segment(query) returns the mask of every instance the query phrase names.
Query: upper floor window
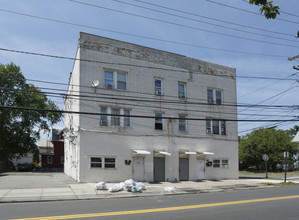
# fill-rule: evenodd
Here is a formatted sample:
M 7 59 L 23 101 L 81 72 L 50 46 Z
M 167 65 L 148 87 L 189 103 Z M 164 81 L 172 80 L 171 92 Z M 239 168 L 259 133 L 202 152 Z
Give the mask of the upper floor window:
M 226 135 L 226 124 L 224 120 L 207 119 L 206 120 L 206 133 L 209 134 Z
M 211 89 L 208 88 L 207 91 L 207 97 L 208 103 L 213 104 L 221 105 L 222 103 L 222 92 L 221 90 Z
M 114 76 L 113 78 L 114 73 L 110 71 L 105 71 L 105 81 L 104 79 L 105 83 L 105 87 L 108 88 L 114 88 Z
M 179 131 L 187 131 L 187 130 L 186 115 L 181 115 L 180 113 L 179 118 Z
M 101 115 L 100 118 L 100 125 L 103 126 L 108 126 L 108 119 L 107 115 Z M 107 107 L 101 107 L 101 114 L 107 114 Z
M 112 113 L 111 118 L 111 126 L 120 126 L 120 109 L 114 108 L 111 109 L 111 115 Z
M 103 126 L 115 126 L 126 127 L 130 127 L 130 109 L 119 108 L 115 108 L 111 107 L 101 106 L 100 109 L 102 115 L 100 117 L 100 125 Z
M 178 97 L 184 99 L 186 98 L 186 84 L 184 83 L 180 83 L 179 81 L 178 86 Z
M 162 84 L 162 80 L 160 79 L 155 79 L 154 83 L 154 87 L 155 95 L 163 95 Z
M 163 118 L 162 120 L 163 114 L 161 113 L 155 113 L 155 130 L 163 130 Z
M 105 71 L 105 87 L 113 89 L 112 88 L 120 90 L 126 90 L 127 88 L 127 75 L 128 74 L 115 71 Z

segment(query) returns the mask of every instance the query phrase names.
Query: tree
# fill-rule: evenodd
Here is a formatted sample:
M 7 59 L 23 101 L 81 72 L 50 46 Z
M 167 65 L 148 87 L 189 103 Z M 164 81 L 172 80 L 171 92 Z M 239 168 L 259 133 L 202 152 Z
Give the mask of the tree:
M 53 101 L 49 100 L 43 92 L 32 84 L 28 84 L 19 67 L 12 63 L 5 65 L 0 64 L 0 160 L 6 160 L 16 155 L 22 156 L 25 153 L 37 151 L 36 141 L 40 138 L 40 130 L 49 130 L 50 126 L 60 121 L 61 113 L 55 113 L 44 111 L 45 112 L 33 111 L 29 111 L 21 108 L 31 108 L 51 110 L 59 110 L 59 108 L 55 105 Z M 8 109 L 3 107 L 20 107 L 21 109 Z
M 293 155 L 297 153 L 297 147 L 296 143 L 291 143 L 292 137 L 289 132 L 291 131 L 277 130 L 273 128 L 271 129 L 262 129 L 256 130 L 244 136 L 239 139 L 239 152 L 240 168 L 247 168 L 254 165 L 257 169 L 261 169 L 264 165 L 264 161 L 262 159 L 263 154 L 269 154 L 269 159 L 268 163 L 270 170 L 275 170 L 277 164 L 283 160 L 283 151 L 290 151 L 290 162 L 293 158 L 292 154 Z
M 275 1 L 259 0 L 249 0 L 249 3 L 253 5 L 254 4 L 259 6 L 263 6 L 260 9 L 261 14 L 265 13 L 264 14 L 267 19 L 275 19 L 278 14 L 280 14 L 279 9 L 279 5 L 273 5 L 273 2 Z

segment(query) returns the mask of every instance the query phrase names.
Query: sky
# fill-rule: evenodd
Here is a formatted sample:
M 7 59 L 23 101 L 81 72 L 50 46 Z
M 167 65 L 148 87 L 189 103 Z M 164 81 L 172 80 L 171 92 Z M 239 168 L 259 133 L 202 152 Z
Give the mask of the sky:
M 73 66 L 73 60 L 42 56 L 30 55 L 34 53 L 74 58 L 77 50 L 79 32 L 89 33 L 183 55 L 194 58 L 235 68 L 237 75 L 237 104 L 267 105 L 263 108 L 259 107 L 238 108 L 238 119 L 255 120 L 283 120 L 298 119 L 299 113 L 298 105 L 299 83 L 299 73 L 292 66 L 299 66 L 299 59 L 290 62 L 287 57 L 293 57 L 299 54 L 299 38 L 295 37 L 299 29 L 299 7 L 298 0 L 275 0 L 274 4 L 280 5 L 281 14 L 274 20 L 269 20 L 259 14 L 259 6 L 250 5 L 245 0 L 104 0 L 0 0 L 0 64 L 7 64 L 12 62 L 21 67 L 22 73 L 28 81 L 38 87 L 43 91 L 51 91 L 48 89 L 58 89 L 65 90 L 68 86 L 48 83 L 50 82 L 66 84 Z M 299 121 L 273 122 L 240 122 L 237 123 L 240 137 L 260 127 L 272 127 L 277 125 L 276 129 L 289 129 L 299 124 Z M 63 109 L 63 100 L 58 97 L 49 97 L 59 106 Z M 54 127 L 63 128 L 63 121 Z M 279 107 L 273 108 L 268 105 L 274 105 Z

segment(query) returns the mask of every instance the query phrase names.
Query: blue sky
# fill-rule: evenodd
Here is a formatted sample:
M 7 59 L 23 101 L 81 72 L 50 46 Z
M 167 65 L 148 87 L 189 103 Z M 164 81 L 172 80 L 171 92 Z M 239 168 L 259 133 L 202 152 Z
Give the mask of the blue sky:
M 238 76 L 246 76 L 294 79 L 299 79 L 293 66 L 299 64 L 299 59 L 290 62 L 286 59 L 299 54 L 299 39 L 295 37 L 299 29 L 299 7 L 298 0 L 275 0 L 275 3 L 280 5 L 281 13 L 276 20 L 268 20 L 262 16 L 253 13 L 259 12 L 258 6 L 253 6 L 242 0 L 211 1 L 203 0 L 121 0 L 117 1 L 109 0 L 78 0 L 78 2 L 66 0 L 0 0 L 0 48 L 71 57 L 75 56 L 80 31 L 142 45 L 183 55 L 235 68 Z M 298 105 L 298 82 L 294 80 L 250 79 L 237 77 L 237 85 L 238 103 L 274 105 Z M 20 66 L 24 75 L 28 79 L 67 83 L 74 61 L 15 53 L 0 50 L 0 63 L 5 64 L 12 62 Z M 246 109 L 240 108 L 239 119 L 291 119 L 285 115 L 294 116 L 299 116 L 298 109 L 271 109 L 267 108 L 257 111 L 253 108 Z M 293 122 L 278 123 L 244 122 L 239 122 L 239 135 L 243 135 L 255 128 L 266 126 L 270 127 L 276 125 L 281 129 L 288 129 L 299 123 Z M 51 84 L 28 81 L 42 88 L 56 88 L 66 89 L 66 86 L 59 86 Z M 62 107 L 64 102 L 59 98 L 50 98 Z M 171 43 L 166 41 L 180 42 L 180 44 Z M 216 2 L 225 4 L 231 7 L 214 3 Z M 64 127 L 61 122 L 57 127 Z M 74 25 L 66 24 L 61 22 L 68 22 Z M 272 117 L 262 116 L 268 114 Z M 144 7 L 156 10 L 149 10 Z

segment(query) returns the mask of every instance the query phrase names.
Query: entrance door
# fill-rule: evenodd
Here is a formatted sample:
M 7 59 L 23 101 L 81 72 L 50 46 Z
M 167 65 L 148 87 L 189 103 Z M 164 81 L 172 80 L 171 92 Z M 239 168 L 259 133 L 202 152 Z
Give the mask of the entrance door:
M 197 178 L 198 180 L 202 180 L 205 179 L 204 173 L 205 171 L 205 160 L 200 159 L 198 160 L 197 161 Z
M 179 158 L 179 180 L 181 181 L 185 181 L 189 180 L 189 158 Z
M 138 181 L 144 181 L 144 158 L 142 157 L 133 157 L 133 180 Z
M 161 158 L 155 157 L 154 160 L 154 182 L 161 182 L 165 181 L 165 158 Z

